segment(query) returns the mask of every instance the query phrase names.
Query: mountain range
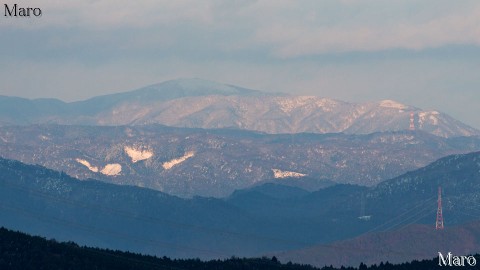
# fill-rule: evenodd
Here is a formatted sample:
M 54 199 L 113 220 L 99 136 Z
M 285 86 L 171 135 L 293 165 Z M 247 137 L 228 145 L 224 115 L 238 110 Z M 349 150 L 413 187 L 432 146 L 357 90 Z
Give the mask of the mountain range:
M 80 244 L 178 258 L 214 259 L 235 256 L 277 256 L 281 261 L 308 262 L 321 267 L 325 262 L 338 266 L 378 263 L 383 260 L 398 262 L 436 257 L 439 250 L 474 253 L 480 250 L 480 195 L 480 132 L 443 113 L 433 110 L 427 111 L 391 100 L 362 103 L 351 103 L 328 98 L 269 93 L 198 79 L 178 79 L 127 92 L 95 97 L 87 100 L 67 103 L 56 99 L 28 99 L 0 96 L 0 226 L 66 241 L 75 241 Z M 438 187 L 442 189 L 446 230 L 439 232 L 434 229 Z
M 224 197 L 236 190 L 267 182 L 282 183 L 314 190 L 336 183 L 345 183 L 372 186 L 382 181 L 422 167 L 446 155 L 465 153 L 480 150 L 480 137 L 443 138 L 419 131 L 384 132 L 365 135 L 331 134 L 265 134 L 257 132 L 221 129 L 213 130 L 168 127 L 157 125 L 127 126 L 87 126 L 31 125 L 0 127 L 0 156 L 21 161 L 30 164 L 38 164 L 83 179 L 92 178 L 115 184 L 123 184 L 152 188 L 169 194 L 190 197 L 194 195 Z
M 299 96 L 264 92 L 198 79 L 178 79 L 149 86 L 128 92 L 95 97 L 88 100 L 68 103 L 54 99 L 41 99 L 31 100 L 14 97 L 0 96 L 0 125 L 57 124 L 92 125 L 131 125 L 160 124 L 177 127 L 246 129 L 274 134 L 281 133 L 327 133 L 368 134 L 374 132 L 408 130 L 412 119 L 415 130 L 421 130 L 438 136 L 447 137 L 480 135 L 479 131 L 443 113 L 433 110 L 423 110 L 391 100 L 362 103 L 353 103 L 313 96 Z
M 0 224 L 8 228 L 62 240 L 72 240 L 81 244 L 173 257 L 223 258 L 232 256 L 259 256 L 263 254 L 289 254 L 291 260 L 309 261 L 320 254 L 311 251 L 317 246 L 334 248 L 342 242 L 360 244 L 365 243 L 369 249 L 395 253 L 397 246 L 404 255 L 401 260 L 410 260 L 419 256 L 409 256 L 403 245 L 396 246 L 387 239 L 410 239 L 412 231 L 426 234 L 420 238 L 426 258 L 437 256 L 436 239 L 428 237 L 434 229 L 437 189 L 440 185 L 443 189 L 445 227 L 462 226 L 457 230 L 469 230 L 473 233 L 451 234 L 468 236 L 469 241 L 462 241 L 446 238 L 445 246 L 454 245 L 456 249 L 471 252 L 477 252 L 478 223 L 467 223 L 478 219 L 480 215 L 479 203 L 480 163 L 480 151 L 470 154 L 447 156 L 423 168 L 383 182 L 373 188 L 351 185 L 336 185 L 311 192 L 295 187 L 267 184 L 237 191 L 223 199 L 196 197 L 188 199 L 179 198 L 161 192 L 138 187 L 114 185 L 91 180 L 80 181 L 60 172 L 11 160 L 0 159 Z M 378 262 L 379 256 L 372 251 L 363 261 Z M 408 227 L 413 224 L 429 224 L 428 226 Z M 391 250 L 384 246 L 386 242 L 391 243 Z

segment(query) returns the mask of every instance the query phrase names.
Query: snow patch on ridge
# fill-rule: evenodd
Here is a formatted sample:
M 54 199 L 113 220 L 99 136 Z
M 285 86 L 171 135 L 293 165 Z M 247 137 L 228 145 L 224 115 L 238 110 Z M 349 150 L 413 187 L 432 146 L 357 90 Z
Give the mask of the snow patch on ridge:
M 419 118 L 418 121 L 421 127 L 422 127 L 427 119 L 431 122 L 432 125 L 438 125 L 439 121 L 437 116 L 440 114 L 438 111 L 426 111 L 424 112 L 419 112 L 418 115 Z
M 327 111 L 329 112 L 338 105 L 338 102 L 332 99 L 325 98 L 321 98 L 317 100 L 315 104 L 316 104 L 317 107 L 320 107 L 324 110 L 322 111 Z
M 171 161 L 165 162 L 162 165 L 162 167 L 166 170 L 168 170 L 177 165 L 194 156 L 194 152 L 192 151 L 188 151 L 190 152 L 186 152 L 182 157 L 175 159 L 169 160 Z
M 294 110 L 305 106 L 312 105 L 316 107 L 321 108 L 325 111 L 331 111 L 338 103 L 334 100 L 326 98 L 319 98 L 315 96 L 296 96 L 294 97 L 287 97 L 277 98 L 276 101 L 282 111 L 286 113 L 289 113 Z
M 302 173 L 290 171 L 283 171 L 279 169 L 272 169 L 272 170 L 274 174 L 274 178 L 286 178 L 291 177 L 298 178 L 306 176 L 307 175 Z
M 296 96 L 298 97 L 293 97 L 281 98 L 276 100 L 278 105 L 279 105 L 281 110 L 286 113 L 288 113 L 297 108 L 304 106 L 315 98 L 314 96 Z
M 120 164 L 116 163 L 114 164 L 107 164 L 101 171 L 102 174 L 111 176 L 115 176 L 119 174 L 120 174 L 121 170 L 122 170 L 122 166 Z
M 90 171 L 94 172 L 98 172 L 99 171 L 98 167 L 94 166 L 91 165 L 88 161 L 81 159 L 77 158 L 76 161 L 81 164 L 87 167 Z
M 153 152 L 148 150 L 141 150 L 133 148 L 134 147 L 125 146 L 124 149 L 125 153 L 130 157 L 133 163 L 135 163 L 142 160 L 145 160 L 153 156 Z
M 405 105 L 395 101 L 391 100 L 383 100 L 379 102 L 380 107 L 388 108 L 392 108 L 402 110 L 407 108 L 409 107 Z

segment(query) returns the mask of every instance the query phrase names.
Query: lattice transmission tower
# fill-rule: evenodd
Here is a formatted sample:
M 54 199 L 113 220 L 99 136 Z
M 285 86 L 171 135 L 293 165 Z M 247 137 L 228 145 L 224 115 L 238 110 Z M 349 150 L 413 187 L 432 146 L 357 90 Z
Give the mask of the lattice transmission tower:
M 410 115 L 410 122 L 409 129 L 413 131 L 414 130 L 415 130 L 414 116 L 415 116 L 414 112 L 411 112 Z
M 438 203 L 436 221 L 436 230 L 442 230 L 444 229 L 444 225 L 442 209 L 441 189 L 441 188 L 439 185 L 438 190 Z

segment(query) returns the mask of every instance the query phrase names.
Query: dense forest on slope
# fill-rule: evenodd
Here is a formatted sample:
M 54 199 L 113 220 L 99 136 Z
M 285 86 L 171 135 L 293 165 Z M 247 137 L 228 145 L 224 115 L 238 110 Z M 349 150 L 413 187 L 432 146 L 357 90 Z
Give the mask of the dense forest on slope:
M 282 264 L 275 257 L 269 258 L 233 258 L 221 260 L 202 261 L 198 259 L 172 259 L 165 257 L 161 258 L 125 252 L 86 247 L 82 247 L 72 242 L 60 243 L 56 241 L 9 230 L 2 227 L 0 231 L 0 269 L 77 269 L 172 269 L 176 270 L 187 269 L 208 269 L 212 270 L 219 269 L 285 269 L 293 270 L 298 269 L 321 269 L 306 265 L 294 264 L 290 263 Z M 423 270 L 438 269 L 438 258 L 430 260 L 416 261 L 395 265 L 384 263 L 368 267 L 362 264 L 357 268 L 347 268 L 341 267 L 340 269 L 385 270 L 389 269 L 396 270 L 423 269 Z M 321 270 L 330 270 L 339 269 L 325 266 Z M 461 269 L 476 269 L 467 266 Z M 478 261 L 480 256 L 476 255 Z

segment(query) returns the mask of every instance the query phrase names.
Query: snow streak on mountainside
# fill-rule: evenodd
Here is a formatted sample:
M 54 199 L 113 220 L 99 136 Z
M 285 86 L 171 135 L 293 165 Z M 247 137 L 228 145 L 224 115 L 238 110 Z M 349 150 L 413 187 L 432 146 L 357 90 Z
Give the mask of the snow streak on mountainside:
M 124 149 L 127 154 L 131 159 L 133 163 L 137 163 L 136 162 L 148 159 L 153 156 L 153 152 L 148 150 L 139 150 L 132 147 L 126 146 L 125 145 Z
M 162 167 L 166 170 L 168 170 L 177 165 L 194 156 L 194 152 L 192 151 L 185 153 L 183 156 L 175 159 L 169 160 L 171 161 L 165 162 L 162 165 Z
M 272 170 L 274 174 L 274 178 L 298 178 L 306 176 L 306 174 L 296 172 L 288 171 L 283 171 L 279 169 L 272 169 Z
M 100 170 L 100 173 L 105 174 L 103 175 L 114 176 L 119 175 L 121 171 L 121 165 L 119 164 L 107 164 L 105 167 Z M 97 166 L 93 166 L 87 161 L 86 160 L 77 158 L 76 161 L 81 164 L 88 168 L 91 171 L 96 173 L 99 172 L 99 168 Z
M 87 167 L 90 171 L 94 172 L 98 172 L 99 171 L 98 167 L 94 166 L 91 166 L 90 162 L 87 161 L 82 159 L 77 158 L 76 161 L 81 164 Z
M 115 176 L 120 174 L 122 168 L 120 164 L 114 163 L 116 164 L 108 164 L 102 169 L 101 173 L 105 174 L 103 175 Z
M 269 94 L 234 86 L 196 79 L 180 79 L 149 86 L 134 91 L 97 97 L 80 102 L 66 103 L 56 100 L 30 100 L 0 96 L 0 125 L 44 123 L 91 125 L 125 125 L 158 124 L 180 127 L 207 128 L 231 128 L 252 130 L 275 134 L 308 132 L 315 133 L 333 133 L 366 134 L 376 132 L 405 130 L 409 128 L 411 112 L 413 113 L 415 128 L 438 136 L 447 137 L 480 135 L 479 131 L 454 119 L 447 115 L 436 111 L 426 111 L 391 100 L 365 103 L 350 103 L 332 99 L 312 96 L 297 96 L 281 94 Z

